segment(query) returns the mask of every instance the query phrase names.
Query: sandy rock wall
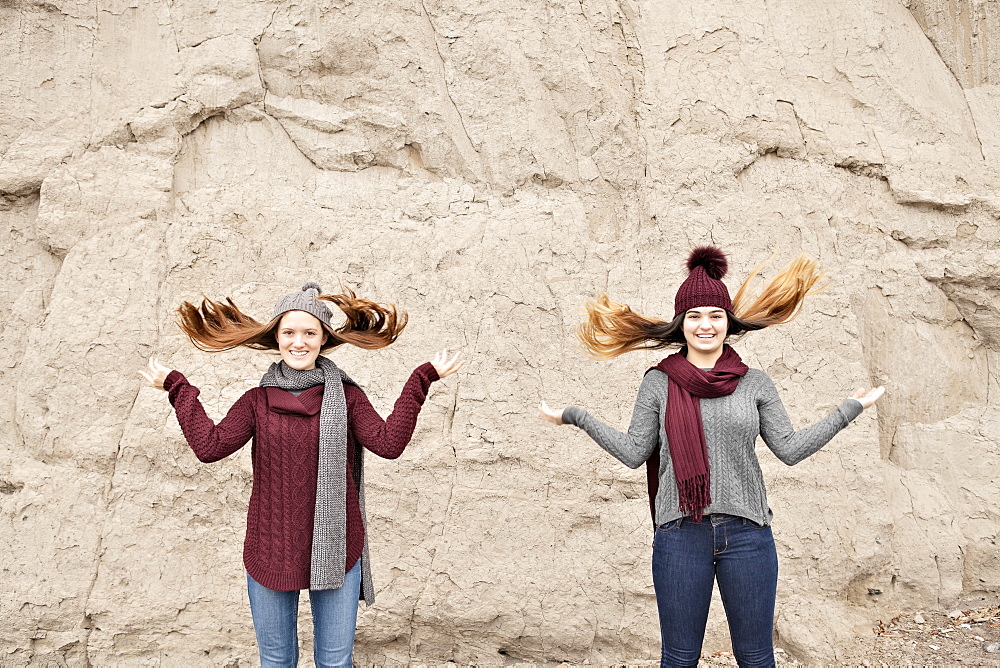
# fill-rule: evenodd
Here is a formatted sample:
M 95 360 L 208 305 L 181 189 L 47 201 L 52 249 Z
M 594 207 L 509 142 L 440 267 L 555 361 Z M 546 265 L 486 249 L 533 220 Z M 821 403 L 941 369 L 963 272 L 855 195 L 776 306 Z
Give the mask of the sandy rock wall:
M 460 375 L 434 386 L 410 449 L 397 461 L 370 461 L 368 494 L 377 603 L 360 616 L 357 659 L 367 664 L 533 661 L 607 662 L 656 657 L 658 634 L 649 567 L 649 522 L 642 474 L 619 465 L 575 429 L 550 427 L 535 417 L 536 402 L 574 403 L 625 426 L 641 374 L 659 355 L 638 353 L 610 362 L 588 361 L 571 335 L 585 298 L 600 289 L 650 315 L 667 313 L 690 246 L 710 240 L 731 252 L 731 287 L 774 252 L 779 263 L 804 250 L 819 258 L 831 280 L 793 324 L 745 337 L 740 353 L 774 378 L 797 427 L 818 419 L 858 385 L 886 383 L 888 395 L 825 449 L 791 469 L 761 450 L 781 560 L 777 629 L 780 645 L 803 659 L 834 660 L 849 637 L 900 611 L 998 593 L 1000 326 L 1000 27 L 996 4 L 985 0 L 833 0 L 807 9 L 799 2 L 551 0 L 267 2 L 0 0 L 0 219 L 0 292 L 0 520 L 6 540 L 0 542 L 0 663 L 252 665 L 256 658 L 239 554 L 251 481 L 249 452 L 203 466 L 189 452 L 163 394 L 143 387 L 134 371 L 152 354 L 189 375 L 216 418 L 261 375 L 271 358 L 247 350 L 209 356 L 192 349 L 173 324 L 172 310 L 183 299 L 230 296 L 248 312 L 266 318 L 275 297 L 310 279 L 395 302 L 412 314 L 404 337 L 384 351 L 339 350 L 335 356 L 386 413 L 410 370 L 443 345 L 463 348 L 471 361 Z M 715 604 L 706 648 L 726 648 L 725 616 Z

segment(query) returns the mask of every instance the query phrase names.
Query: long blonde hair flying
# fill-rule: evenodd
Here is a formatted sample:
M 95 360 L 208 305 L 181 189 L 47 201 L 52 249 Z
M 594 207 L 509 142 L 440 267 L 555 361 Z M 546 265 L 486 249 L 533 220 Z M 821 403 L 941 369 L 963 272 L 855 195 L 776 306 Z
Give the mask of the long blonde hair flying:
M 607 294 L 601 293 L 585 303 L 586 320 L 577 327 L 577 337 L 593 358 L 610 359 L 631 351 L 641 349 L 659 349 L 685 344 L 682 328 L 684 313 L 679 313 L 671 322 L 648 317 L 635 313 L 628 305 L 612 301 Z M 824 275 L 820 273 L 818 263 L 803 253 L 781 269 L 764 287 L 756 298 L 751 298 L 751 287 L 757 274 L 769 264 L 771 259 L 757 267 L 741 285 L 732 301 L 732 310 L 729 314 L 729 335 L 738 335 L 744 332 L 789 322 L 798 315 L 805 297 L 824 288 L 826 284 L 816 287 Z

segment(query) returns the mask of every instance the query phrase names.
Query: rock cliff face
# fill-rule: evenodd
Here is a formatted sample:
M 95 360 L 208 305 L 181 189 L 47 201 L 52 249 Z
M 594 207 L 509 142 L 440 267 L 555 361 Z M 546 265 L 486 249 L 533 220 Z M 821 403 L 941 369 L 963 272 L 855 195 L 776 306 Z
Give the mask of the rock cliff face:
M 777 625 L 779 645 L 803 659 L 835 661 L 849 638 L 895 612 L 997 593 L 1000 439 L 1000 4 L 987 0 L 668 1 L 660 0 L 333 0 L 300 4 L 262 0 L 0 0 L 0 247 L 0 523 L 0 663 L 250 665 L 256 658 L 240 559 L 244 518 L 251 482 L 248 451 L 215 465 L 199 465 L 185 444 L 163 394 L 143 386 L 135 372 L 151 354 L 189 375 L 216 418 L 257 379 L 271 359 L 261 352 L 199 353 L 178 333 L 171 311 L 184 299 L 227 296 L 263 319 L 277 296 L 312 278 L 331 290 L 341 283 L 410 311 L 411 323 L 397 344 L 380 352 L 344 350 L 335 357 L 387 412 L 409 371 L 444 345 L 467 351 L 467 370 L 435 387 L 411 446 L 400 460 L 369 462 L 369 514 L 378 602 L 359 617 L 357 660 L 370 664 L 532 661 L 609 662 L 658 656 L 658 632 L 649 568 L 650 530 L 642 474 L 619 465 L 576 429 L 551 427 L 535 417 L 538 400 L 585 406 L 614 424 L 626 425 L 642 371 L 660 356 L 638 353 L 608 363 L 587 360 L 572 336 L 585 297 L 601 290 L 651 316 L 668 312 L 690 246 L 711 241 L 730 251 L 732 287 L 772 253 L 780 263 L 803 250 L 820 259 L 831 280 L 793 324 L 749 335 L 739 346 L 745 360 L 771 374 L 797 427 L 815 421 L 858 386 L 885 383 L 888 395 L 824 450 L 790 470 L 761 448 L 781 561 Z M 725 616 L 715 603 L 706 649 L 726 647 Z

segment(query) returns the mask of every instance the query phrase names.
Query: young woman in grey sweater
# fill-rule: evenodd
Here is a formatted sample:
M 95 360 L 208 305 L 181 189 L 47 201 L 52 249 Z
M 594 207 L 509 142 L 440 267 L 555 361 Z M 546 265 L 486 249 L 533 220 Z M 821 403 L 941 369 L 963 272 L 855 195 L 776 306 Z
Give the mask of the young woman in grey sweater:
M 600 421 L 585 410 L 571 406 L 557 411 L 542 403 L 541 416 L 554 424 L 573 424 L 585 430 L 603 449 L 633 469 L 646 463 L 655 528 L 652 567 L 661 631 L 661 666 L 696 666 L 700 657 L 714 581 L 718 582 L 739 666 L 774 666 L 772 638 L 777 576 L 777 558 L 763 479 L 754 447 L 758 434 L 780 460 L 792 466 L 817 451 L 881 396 L 885 389 L 859 390 L 817 424 L 794 431 L 772 381 L 762 370 L 748 368 L 726 341 L 729 336 L 789 321 L 820 278 L 815 262 L 801 256 L 780 272 L 751 304 L 747 298 L 748 278 L 732 300 L 722 280 L 727 268 L 725 256 L 717 247 L 695 248 L 688 260 L 689 275 L 676 294 L 674 318 L 669 322 L 646 318 L 602 295 L 588 304 L 588 319 L 578 331 L 583 344 L 597 357 L 607 359 L 639 348 L 683 347 L 644 374 L 629 429 L 624 433 Z

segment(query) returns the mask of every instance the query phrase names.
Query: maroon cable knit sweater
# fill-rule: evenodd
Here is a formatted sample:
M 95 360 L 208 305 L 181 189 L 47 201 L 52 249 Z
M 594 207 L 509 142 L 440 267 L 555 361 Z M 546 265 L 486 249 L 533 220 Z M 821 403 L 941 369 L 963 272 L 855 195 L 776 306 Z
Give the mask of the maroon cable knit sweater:
M 311 549 L 316 493 L 320 411 L 324 386 L 316 386 L 296 395 L 278 388 L 253 388 L 244 394 L 217 425 L 207 415 L 198 397 L 199 391 L 178 371 L 172 371 L 163 382 L 182 430 L 195 455 L 203 462 L 214 462 L 232 454 L 252 438 L 253 484 L 248 512 L 244 556 L 245 569 L 259 583 L 268 588 L 285 591 L 309 588 Z M 348 417 L 348 458 L 352 459 L 357 444 L 382 457 L 392 459 L 400 456 L 412 436 L 418 415 L 432 382 L 440 378 L 430 362 L 415 369 L 406 383 L 391 415 L 383 421 L 360 388 L 344 383 Z M 348 480 L 346 505 L 347 537 L 345 572 L 354 566 L 362 554 L 366 537 L 354 472 L 356 463 L 349 460 L 346 468 Z

